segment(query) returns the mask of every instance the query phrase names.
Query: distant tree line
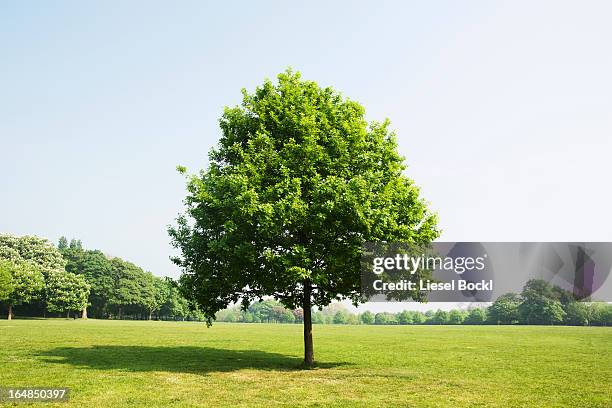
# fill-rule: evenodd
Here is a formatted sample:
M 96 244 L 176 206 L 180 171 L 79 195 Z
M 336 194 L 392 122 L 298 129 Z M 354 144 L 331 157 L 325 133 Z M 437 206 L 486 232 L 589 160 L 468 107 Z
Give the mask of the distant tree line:
M 72 313 L 98 318 L 125 319 L 204 320 L 204 316 L 183 297 L 176 282 L 169 278 L 160 278 L 129 262 L 116 257 L 110 257 L 98 250 L 85 250 L 80 240 L 61 238 L 56 247 L 45 239 L 33 236 L 18 237 L 0 234 L 0 311 L 11 319 L 17 308 L 21 316 L 68 316 Z M 369 311 L 359 314 L 351 313 L 340 304 L 333 304 L 320 310 L 312 310 L 312 322 L 316 324 L 364 324 L 393 325 L 426 324 L 430 325 L 497 324 L 612 326 L 612 304 L 601 302 L 578 302 L 571 293 L 544 281 L 535 279 L 527 282 L 520 294 L 510 293 L 501 296 L 489 306 L 467 310 L 405 311 L 398 313 L 381 312 L 375 314 Z M 290 310 L 273 300 L 252 303 L 245 311 L 237 306 L 216 313 L 217 321 L 253 323 L 303 323 L 303 309 Z
M 144 319 L 201 320 L 201 313 L 191 307 L 188 301 L 181 295 L 175 282 L 169 278 L 160 278 L 131 263 L 116 257 L 110 257 L 98 250 L 85 250 L 79 240 L 68 240 L 63 236 L 56 247 L 45 239 L 33 236 L 16 237 L 9 235 L 0 235 L 0 301 L 4 312 L 10 320 L 17 309 L 22 316 L 68 316 L 72 313 L 99 318 L 126 319 Z
M 424 312 L 407 310 L 397 313 L 384 312 L 374 313 L 368 311 L 358 314 L 352 313 L 338 303 L 312 313 L 312 319 L 314 324 L 356 324 L 379 325 L 465 325 L 506 324 L 549 325 L 600 326 L 612 326 L 612 305 L 604 302 L 578 302 L 571 293 L 544 281 L 535 279 L 527 282 L 521 294 L 509 293 L 501 296 L 488 307 L 479 307 L 466 310 L 454 309 L 449 311 L 441 310 Z M 218 312 L 215 319 L 224 322 L 265 323 L 301 323 L 303 314 L 301 309 L 291 310 L 284 308 L 280 303 L 273 300 L 267 300 L 253 304 L 244 310 L 237 306 Z

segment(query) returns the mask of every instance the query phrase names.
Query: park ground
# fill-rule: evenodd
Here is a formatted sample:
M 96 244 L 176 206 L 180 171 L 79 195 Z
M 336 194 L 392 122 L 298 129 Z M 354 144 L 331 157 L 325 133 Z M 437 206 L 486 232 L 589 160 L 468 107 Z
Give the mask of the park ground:
M 0 387 L 70 387 L 70 402 L 43 406 L 117 407 L 122 406 L 168 407 L 199 406 L 310 406 L 333 407 L 361 406 L 468 407 L 507 407 L 542 406 L 561 407 L 612 407 L 612 328 L 597 327 L 471 326 L 362 326 L 316 325 L 314 329 L 316 369 L 299 370 L 302 353 L 302 329 L 301 325 L 261 324 L 216 324 L 209 328 L 203 323 L 177 322 L 73 320 L 17 320 L 0 322 Z

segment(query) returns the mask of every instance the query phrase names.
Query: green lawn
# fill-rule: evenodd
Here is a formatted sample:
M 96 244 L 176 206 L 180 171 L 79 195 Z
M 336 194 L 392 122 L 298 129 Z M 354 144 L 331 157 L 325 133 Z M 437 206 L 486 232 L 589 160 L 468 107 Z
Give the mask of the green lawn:
M 377 406 L 460 407 L 497 406 L 508 407 L 541 406 L 612 407 L 612 328 L 581 327 L 357 326 L 318 325 L 314 327 L 315 355 L 320 367 L 312 370 L 299 370 L 302 348 L 301 325 L 215 324 L 211 329 L 202 323 L 57 320 L 14 320 L 0 322 L 0 386 L 71 387 L 70 405 L 92 407 L 143 406 L 150 407 L 189 406 Z

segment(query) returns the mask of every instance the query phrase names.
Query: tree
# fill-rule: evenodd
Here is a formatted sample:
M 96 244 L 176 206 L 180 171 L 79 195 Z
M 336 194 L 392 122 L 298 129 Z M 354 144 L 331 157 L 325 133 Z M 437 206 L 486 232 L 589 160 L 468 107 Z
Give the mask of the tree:
M 303 323 L 303 310 L 300 308 L 296 309 L 295 309 L 292 311 L 294 315 L 295 321 L 297 323 Z
M 434 324 L 441 325 L 448 324 L 449 322 L 449 313 L 446 311 L 440 309 L 439 308 L 431 318 L 429 322 L 429 323 Z
M 518 309 L 521 323 L 526 324 L 557 324 L 562 322 L 566 314 L 563 309 L 561 303 L 557 300 L 550 299 L 545 297 L 538 296 L 533 298 L 527 298 L 520 304 Z
M 69 247 L 71 249 L 82 250 L 82 244 L 81 240 L 72 239 L 70 242 Z
M 275 320 L 275 316 L 273 311 L 275 307 L 279 306 L 278 302 L 274 300 L 269 299 L 264 301 L 256 302 L 249 306 L 248 310 L 252 312 L 257 320 L 261 322 L 270 322 Z
M 67 313 L 68 318 L 71 311 L 82 311 L 86 308 L 88 300 L 90 288 L 84 277 L 68 272 L 54 272 L 49 274 L 46 280 L 45 295 L 47 308 L 50 312 Z
M 325 324 L 325 318 L 323 314 L 319 311 L 315 311 L 317 312 L 312 313 L 312 323 L 317 324 Z
M 566 315 L 565 320 L 566 324 L 571 325 L 582 326 L 586 326 L 590 324 L 590 314 L 589 305 L 584 303 L 576 302 L 569 302 L 565 308 Z
M 349 313 L 347 314 L 346 323 L 344 324 L 354 325 L 358 325 L 359 323 L 359 319 L 357 315 L 353 313 Z
M 3 260 L 2 265 L 3 269 L 8 270 L 11 276 L 12 290 L 9 294 L 5 296 L 5 300 L 8 305 L 8 312 L 7 319 L 11 320 L 13 316 L 13 307 L 20 304 L 27 303 L 40 296 L 42 290 L 44 286 L 44 278 L 38 266 L 32 262 L 24 261 L 11 261 Z
M 396 316 L 392 313 L 386 312 L 380 312 L 375 315 L 375 324 L 378 325 L 394 325 L 398 323 Z
M 425 315 L 421 312 L 417 311 L 414 311 L 412 314 L 413 323 L 416 324 L 421 324 L 425 323 L 427 319 Z
M 469 324 L 473 325 L 484 324 L 487 320 L 487 314 L 486 309 L 482 308 L 475 308 L 470 310 L 464 321 L 465 324 Z
M 608 326 L 612 325 L 612 305 L 607 303 L 601 302 L 594 302 L 589 305 L 590 307 L 590 320 L 593 325 L 600 326 Z
M 89 301 L 92 314 L 96 317 L 102 318 L 108 315 L 109 300 L 113 297 L 113 292 L 115 289 L 115 278 L 113 275 L 113 265 L 108 257 L 98 250 L 86 250 L 75 248 L 71 249 L 66 246 L 61 252 L 66 261 L 66 271 L 84 276 L 91 288 Z M 88 309 L 84 309 L 86 315 Z
M 282 311 L 279 311 L 278 316 L 278 322 L 283 323 L 294 323 L 295 321 L 295 317 L 292 312 L 292 311 L 282 307 Z
M 64 270 L 66 262 L 59 251 L 46 239 L 34 236 L 24 236 L 18 237 L 4 234 L 0 234 L 0 259 L 7 259 L 15 261 L 29 261 L 37 266 L 44 276 L 51 272 Z
M 175 319 L 178 318 L 183 319 L 188 316 L 190 311 L 188 301 L 181 295 L 176 283 L 168 278 L 166 278 L 167 290 L 167 295 L 165 300 L 160 309 L 159 313 L 163 316 L 171 317 Z
M 118 258 L 114 258 L 110 260 L 111 268 L 112 288 L 109 294 L 108 303 L 115 308 L 117 317 L 121 319 L 126 308 L 131 306 L 142 305 L 142 276 L 144 273 L 140 268 L 133 264 Z
M 521 293 L 521 296 L 523 299 L 531 297 L 543 297 L 558 300 L 559 292 L 555 290 L 551 284 L 541 279 L 531 279 L 527 281 Z
M 453 309 L 448 314 L 448 324 L 454 325 L 458 325 L 463 323 L 465 319 L 467 314 L 461 310 Z
M 339 311 L 334 315 L 333 322 L 335 324 L 347 324 L 348 322 L 348 317 L 349 317 L 347 313 L 343 311 Z
M 554 324 L 562 322 L 565 316 L 565 312 L 559 299 L 559 291 L 557 291 L 546 281 L 538 279 L 531 279 L 525 285 L 521 294 L 522 301 L 518 308 L 520 322 L 524 324 Z
M 60 252 L 61 252 L 68 249 L 68 242 L 66 237 L 63 236 L 59 238 L 59 239 L 57 247 Z
M 413 317 L 411 312 L 406 310 L 399 312 L 397 318 L 398 322 L 402 325 L 406 325 L 413 324 Z
M 521 298 L 515 293 L 508 293 L 498 297 L 487 310 L 487 314 L 490 321 L 494 324 L 512 324 L 518 322 L 519 318 L 519 313 L 518 308 L 521 302 Z
M 14 290 L 15 289 L 15 285 L 13 281 L 12 272 L 13 263 L 11 261 L 0 259 L 0 302 L 6 301 Z
M 374 324 L 375 318 L 373 313 L 369 311 L 366 311 L 360 315 L 360 321 L 364 324 L 365 324 L 369 325 Z
M 158 312 L 165 300 L 166 296 L 166 286 L 162 279 L 153 275 L 152 273 L 148 272 L 139 274 L 140 292 L 140 303 L 147 312 L 147 320 L 152 320 L 152 314 Z
M 439 235 L 436 216 L 429 211 L 414 183 L 403 174 L 405 166 L 388 122 L 367 124 L 363 106 L 343 97 L 331 88 L 320 88 L 315 82 L 302 80 L 299 73 L 287 71 L 278 76 L 278 84 L 267 81 L 252 94 L 243 91 L 243 105 L 226 109 L 220 121 L 222 136 L 217 148 L 210 153 L 209 169 L 188 178 L 185 214 L 178 217 L 176 226 L 169 229 L 172 241 L 182 254 L 173 259 L 184 271 L 181 282 L 185 295 L 199 304 L 210 325 L 217 310 L 239 301 L 246 305 L 267 295 L 275 297 L 290 309 L 301 307 L 304 311 L 304 364 L 311 367 L 314 362 L 311 310 L 313 306 L 325 306 L 335 299 L 351 299 L 355 304 L 363 300 L 360 293 L 360 260 L 362 244 L 367 241 L 389 241 L 426 244 Z M 417 300 L 423 300 L 423 294 L 417 291 L 410 295 Z

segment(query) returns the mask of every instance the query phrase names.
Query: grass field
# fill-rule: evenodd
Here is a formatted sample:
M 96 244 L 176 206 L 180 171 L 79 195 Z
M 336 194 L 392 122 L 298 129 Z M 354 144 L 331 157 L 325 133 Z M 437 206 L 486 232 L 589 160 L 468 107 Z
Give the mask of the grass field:
M 378 406 L 459 407 L 500 406 L 507 407 L 540 406 L 612 407 L 612 328 L 581 327 L 357 326 L 314 326 L 315 356 L 320 366 L 312 370 L 299 370 L 302 352 L 301 325 L 215 324 L 211 329 L 202 323 L 57 320 L 14 320 L 0 322 L 0 387 L 21 386 L 71 387 L 70 406 L 105 407 L 132 406 L 162 407 L 177 406 Z

